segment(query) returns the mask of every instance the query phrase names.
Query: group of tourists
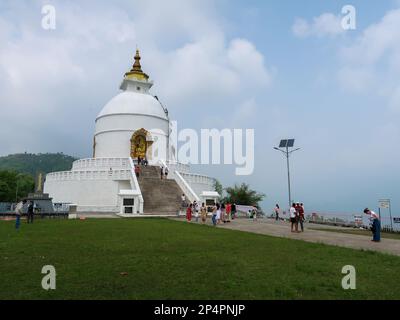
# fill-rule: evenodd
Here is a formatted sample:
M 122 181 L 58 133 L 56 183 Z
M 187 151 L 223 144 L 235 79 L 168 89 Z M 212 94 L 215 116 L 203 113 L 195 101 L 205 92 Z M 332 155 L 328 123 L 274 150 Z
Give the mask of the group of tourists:
M 16 220 L 15 226 L 16 230 L 19 230 L 20 229 L 21 221 L 21 216 L 23 213 L 24 206 L 25 206 L 27 202 L 28 201 L 24 199 L 17 203 L 17 204 L 15 208 Z M 33 223 L 34 217 L 34 215 L 35 205 L 33 201 L 30 201 L 28 205 L 27 212 L 27 223 Z
M 301 232 L 305 232 L 304 231 L 305 212 L 303 203 L 293 203 L 290 209 L 290 214 L 291 232 L 300 232 L 299 230 L 299 226 L 300 224 Z
M 148 162 L 147 158 L 141 158 L 140 155 L 137 159 L 138 166 L 139 165 L 144 165 L 146 168 L 148 164 Z
M 161 180 L 169 178 L 168 177 L 169 172 L 168 167 L 160 166 L 160 174 Z
M 186 221 L 191 222 L 194 216 L 195 221 L 198 222 L 200 217 L 202 225 L 207 223 L 208 214 L 211 213 L 211 221 L 214 226 L 224 223 L 228 223 L 236 217 L 236 204 L 224 203 L 220 204 L 215 202 L 212 206 L 207 206 L 204 202 L 200 205 L 197 201 L 187 204 L 185 195 L 183 193 L 182 198 L 182 203 L 181 207 L 186 209 Z
M 137 165 L 135 165 L 134 170 L 136 177 L 139 178 L 141 173 L 141 166 L 147 167 L 148 165 L 148 160 L 145 158 L 138 157 L 137 160 Z

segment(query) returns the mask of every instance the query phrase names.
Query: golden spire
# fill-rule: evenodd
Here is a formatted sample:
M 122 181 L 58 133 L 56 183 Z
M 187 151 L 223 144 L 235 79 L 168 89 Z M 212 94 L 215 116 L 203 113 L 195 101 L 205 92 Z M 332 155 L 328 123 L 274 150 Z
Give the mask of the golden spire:
M 149 78 L 149 76 L 145 73 L 142 70 L 140 62 L 141 59 L 139 50 L 137 48 L 135 58 L 134 56 L 135 61 L 132 68 L 129 72 L 125 73 L 125 78 L 132 79 L 143 80 L 147 81 Z

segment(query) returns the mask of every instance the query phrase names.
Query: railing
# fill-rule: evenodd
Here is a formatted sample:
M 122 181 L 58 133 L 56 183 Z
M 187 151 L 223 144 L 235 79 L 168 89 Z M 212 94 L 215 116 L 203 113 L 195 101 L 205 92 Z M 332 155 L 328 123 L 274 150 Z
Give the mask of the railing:
M 184 164 L 174 161 L 168 161 L 167 164 L 169 168 L 170 172 L 174 172 L 177 171 L 181 173 L 189 173 L 190 171 L 190 165 L 186 164 Z
M 131 170 L 88 170 L 86 171 L 67 171 L 50 173 L 46 175 L 46 182 L 55 181 L 61 181 L 84 180 L 130 180 Z
M 128 169 L 129 167 L 129 158 L 89 158 L 87 159 L 81 159 L 73 162 L 72 169 L 74 171 L 85 170 L 83 169 L 107 168 L 107 169 L 111 168 Z
M 209 186 L 213 189 L 214 187 L 215 179 L 204 175 L 188 173 L 180 173 L 189 184 L 195 183 L 198 184 L 205 184 Z
M 189 201 L 192 202 L 196 201 L 199 203 L 200 203 L 200 199 L 199 198 L 190 186 L 178 171 L 175 171 L 175 180 L 179 186 L 182 190 L 186 197 L 188 197 Z
M 144 211 L 143 209 L 144 205 L 144 201 L 140 188 L 135 172 L 135 166 L 134 162 L 132 158 L 129 158 L 129 164 L 131 169 L 130 172 L 130 180 L 132 189 L 136 191 L 139 197 L 139 213 L 143 213 Z

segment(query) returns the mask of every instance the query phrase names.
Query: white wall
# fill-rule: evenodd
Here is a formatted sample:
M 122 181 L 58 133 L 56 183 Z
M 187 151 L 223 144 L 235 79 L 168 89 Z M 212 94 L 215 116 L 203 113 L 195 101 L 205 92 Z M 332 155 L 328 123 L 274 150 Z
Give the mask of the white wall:
M 119 188 L 124 186 L 117 181 L 109 180 L 63 180 L 59 181 L 55 180 L 56 181 L 48 181 L 45 183 L 44 192 L 49 194 L 53 198 L 53 202 L 62 203 L 71 203 L 76 204 L 79 206 L 104 207 L 114 208 L 118 206 L 118 198 Z
M 95 142 L 96 140 L 95 155 L 96 158 L 105 158 L 118 157 L 125 158 L 130 157 L 131 147 L 131 139 L 134 132 L 142 128 L 149 131 L 154 141 L 152 148 L 153 150 L 158 149 L 158 157 L 165 159 L 166 157 L 167 143 L 167 136 L 169 128 L 168 122 L 167 120 L 156 117 L 140 115 L 110 115 L 99 118 L 96 124 Z

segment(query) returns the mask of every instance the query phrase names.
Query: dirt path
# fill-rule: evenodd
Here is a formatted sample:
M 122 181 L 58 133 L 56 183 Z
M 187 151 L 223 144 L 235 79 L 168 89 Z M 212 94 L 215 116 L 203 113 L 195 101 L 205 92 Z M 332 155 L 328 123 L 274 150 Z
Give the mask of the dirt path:
M 308 229 L 317 227 L 315 225 L 305 224 L 305 233 L 291 233 L 289 224 L 284 222 L 275 222 L 274 220 L 264 219 L 260 219 L 257 221 L 246 219 L 237 219 L 229 223 L 218 226 L 220 228 L 236 230 L 287 238 L 301 240 L 309 242 L 320 243 L 350 248 L 378 251 L 400 256 L 400 240 L 388 239 L 381 239 L 380 243 L 371 242 L 372 237 L 358 235 L 312 230 Z

